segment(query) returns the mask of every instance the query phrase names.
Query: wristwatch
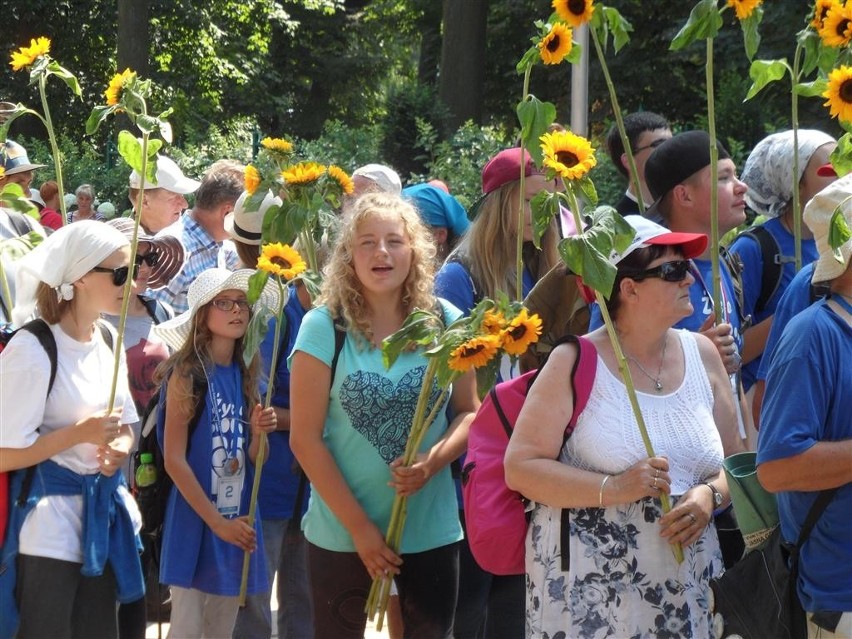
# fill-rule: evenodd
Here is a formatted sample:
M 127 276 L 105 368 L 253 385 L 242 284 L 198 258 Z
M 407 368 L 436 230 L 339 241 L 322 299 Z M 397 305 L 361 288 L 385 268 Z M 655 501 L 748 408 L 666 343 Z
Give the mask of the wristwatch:
M 720 508 L 723 502 L 723 496 L 715 487 L 712 483 L 706 482 L 701 483 L 706 486 L 711 490 L 713 497 L 713 501 L 714 509 Z

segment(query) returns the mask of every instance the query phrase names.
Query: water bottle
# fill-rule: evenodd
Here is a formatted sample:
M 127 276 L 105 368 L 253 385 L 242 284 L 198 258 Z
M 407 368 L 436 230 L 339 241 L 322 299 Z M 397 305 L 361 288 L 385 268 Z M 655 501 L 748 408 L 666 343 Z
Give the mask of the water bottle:
M 153 485 L 157 479 L 157 471 L 153 463 L 153 455 L 150 453 L 142 453 L 140 456 L 141 465 L 137 468 L 135 475 L 136 485 L 139 489 Z

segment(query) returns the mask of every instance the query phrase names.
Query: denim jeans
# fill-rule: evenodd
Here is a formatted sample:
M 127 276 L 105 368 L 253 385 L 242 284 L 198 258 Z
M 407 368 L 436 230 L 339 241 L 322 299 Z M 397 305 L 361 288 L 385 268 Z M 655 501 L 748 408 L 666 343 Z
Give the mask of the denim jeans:
M 313 637 L 313 618 L 306 564 L 306 542 L 300 529 L 290 530 L 290 519 L 271 519 L 261 521 L 264 541 L 264 548 L 270 585 L 277 571 L 278 578 L 276 595 L 278 601 L 277 622 L 277 638 L 282 639 L 300 639 Z M 252 639 L 269 638 L 272 634 L 270 592 L 247 596 L 246 607 L 239 610 L 233 635 L 234 639 Z

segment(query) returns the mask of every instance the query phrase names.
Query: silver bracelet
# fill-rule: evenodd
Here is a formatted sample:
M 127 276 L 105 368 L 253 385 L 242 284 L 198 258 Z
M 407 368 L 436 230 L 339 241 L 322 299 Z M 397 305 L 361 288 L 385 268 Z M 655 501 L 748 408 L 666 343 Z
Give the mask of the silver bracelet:
M 603 508 L 603 493 L 604 487 L 609 479 L 612 477 L 608 473 L 603 479 L 600 486 L 599 495 L 599 507 Z

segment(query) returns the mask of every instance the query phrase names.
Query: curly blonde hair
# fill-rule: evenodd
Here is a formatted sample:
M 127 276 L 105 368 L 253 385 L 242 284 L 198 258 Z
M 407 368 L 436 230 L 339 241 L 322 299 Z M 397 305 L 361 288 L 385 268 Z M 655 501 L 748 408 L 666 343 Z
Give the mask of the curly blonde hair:
M 436 250 L 431 235 L 420 219 L 414 207 L 398 196 L 385 193 L 370 193 L 359 198 L 353 211 L 343 222 L 338 230 L 337 242 L 325 268 L 323 286 L 316 304 L 324 304 L 335 321 L 343 323 L 357 338 L 356 343 L 360 348 L 372 344 L 373 333 L 368 317 L 368 303 L 363 294 L 363 287 L 355 272 L 353 261 L 353 249 L 358 229 L 363 223 L 375 219 L 401 221 L 409 240 L 412 253 L 410 269 L 402 287 L 401 310 L 405 316 L 415 309 L 433 309 L 438 301 L 434 294 L 434 262 Z
M 201 398 L 195 396 L 194 389 L 200 381 L 206 379 L 214 365 L 211 349 L 212 335 L 206 320 L 213 302 L 209 302 L 198 309 L 192 317 L 189 335 L 183 346 L 159 366 L 155 374 L 155 381 L 159 385 L 174 372 L 190 379 L 187 395 L 180 398 L 183 413 L 192 414 Z M 244 337 L 236 340 L 233 358 L 238 363 L 242 377 L 242 393 L 249 403 L 244 409 L 249 415 L 252 408 L 259 400 L 258 384 L 261 372 L 260 356 L 256 354 L 247 366 L 244 357 Z
M 498 291 L 514 296 L 516 265 L 518 214 L 520 194 L 520 180 L 506 184 L 485 196 L 475 219 L 450 258 L 455 257 L 467 267 L 481 297 L 496 298 Z M 557 247 L 559 236 L 555 218 L 547 228 L 541 240 L 541 251 L 535 250 L 531 242 L 525 243 L 523 259 L 536 282 L 559 262 Z

